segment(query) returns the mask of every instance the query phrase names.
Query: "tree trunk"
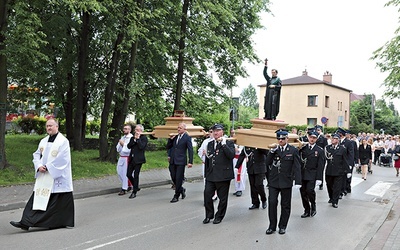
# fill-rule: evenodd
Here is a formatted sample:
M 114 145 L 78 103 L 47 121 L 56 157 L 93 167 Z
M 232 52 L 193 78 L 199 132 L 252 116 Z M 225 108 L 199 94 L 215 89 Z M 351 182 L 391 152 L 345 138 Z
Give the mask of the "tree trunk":
M 180 34 L 179 49 L 178 68 L 177 77 L 176 92 L 174 106 L 174 111 L 176 110 L 180 110 L 180 106 L 182 93 L 183 79 L 184 64 L 185 42 L 187 26 L 188 20 L 187 22 L 188 9 L 190 4 L 190 0 L 184 0 L 184 3 L 182 9 L 182 14 L 181 25 Z
M 115 107 L 114 111 L 113 120 L 111 125 L 112 129 L 110 133 L 110 137 L 112 140 L 112 145 L 115 147 L 111 147 L 108 155 L 107 160 L 111 162 L 115 162 L 117 158 L 117 154 L 115 148 L 118 142 L 121 135 L 120 131 L 124 124 L 125 118 L 128 114 L 128 108 L 130 96 L 131 88 L 133 79 L 133 75 L 135 68 L 137 49 L 138 43 L 132 43 L 131 51 L 128 71 L 126 75 L 125 80 L 121 86 L 122 88 L 120 89 L 123 94 L 122 104 Z M 134 133 L 134 131 L 131 132 Z
M 100 160 L 106 160 L 109 146 L 108 141 L 108 121 L 115 89 L 116 77 L 121 54 L 118 48 L 123 40 L 124 36 L 122 33 L 119 33 L 115 42 L 112 55 L 111 62 L 109 67 L 109 71 L 107 74 L 107 86 L 105 91 L 103 108 L 101 116 L 100 137 L 99 141 L 100 151 Z M 118 101 L 115 105 L 118 106 Z
M 7 63 L 6 65 L 7 60 L 6 56 L 3 52 L 5 51 L 5 34 L 7 27 L 7 8 L 8 0 L 2 0 L 0 3 L 0 170 L 6 168 L 8 164 L 6 159 L 5 148 L 5 139 L 6 117 L 6 110 L 7 90 L 8 86 L 7 81 Z
M 68 84 L 68 88 L 65 96 L 66 96 L 63 100 L 63 106 L 65 114 L 65 118 L 66 134 L 67 138 L 72 142 L 74 141 L 73 119 L 73 95 L 74 97 L 73 88 L 72 77 L 72 73 L 69 73 L 67 79 Z
M 84 94 L 86 93 L 87 83 L 85 78 L 86 78 L 87 65 L 89 49 L 89 39 L 90 15 L 88 11 L 84 11 L 82 17 L 82 26 L 79 43 L 78 68 L 76 102 L 75 112 L 74 129 L 74 140 L 73 144 L 74 150 L 81 151 L 83 150 L 82 139 L 83 138 L 82 133 L 83 117 L 85 102 Z

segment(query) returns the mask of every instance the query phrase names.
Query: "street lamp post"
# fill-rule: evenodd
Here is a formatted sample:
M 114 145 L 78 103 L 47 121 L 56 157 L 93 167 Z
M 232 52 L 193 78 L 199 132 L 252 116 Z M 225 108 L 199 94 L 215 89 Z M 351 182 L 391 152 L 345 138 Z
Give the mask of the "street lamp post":
M 375 102 L 375 96 L 373 93 L 371 96 L 371 125 L 373 131 L 374 129 L 374 118 Z

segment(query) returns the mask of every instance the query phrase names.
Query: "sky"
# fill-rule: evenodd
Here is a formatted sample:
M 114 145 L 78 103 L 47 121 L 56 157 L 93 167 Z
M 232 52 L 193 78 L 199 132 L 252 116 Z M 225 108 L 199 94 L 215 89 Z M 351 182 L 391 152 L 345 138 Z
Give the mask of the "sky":
M 253 35 L 254 47 L 257 55 L 262 59 L 268 58 L 269 72 L 273 68 L 277 69 L 282 80 L 300 76 L 306 68 L 308 76 L 322 80 L 323 72 L 328 71 L 332 74 L 332 83 L 351 90 L 357 94 L 375 94 L 378 99 L 382 97 L 385 88 L 381 86 L 388 73 L 381 73 L 375 62 L 369 59 L 375 51 L 394 37 L 396 28 L 400 26 L 398 22 L 400 15 L 394 6 L 385 7 L 386 0 L 271 0 L 270 9 L 272 13 L 265 13 L 261 15 L 264 28 Z M 258 65 L 244 64 L 249 76 L 245 78 L 238 78 L 238 87 L 233 89 L 233 97 L 240 96 L 241 91 L 251 83 L 259 93 L 258 85 L 266 83 L 262 73 L 263 63 Z M 400 100 L 392 100 L 398 110 L 400 109 Z

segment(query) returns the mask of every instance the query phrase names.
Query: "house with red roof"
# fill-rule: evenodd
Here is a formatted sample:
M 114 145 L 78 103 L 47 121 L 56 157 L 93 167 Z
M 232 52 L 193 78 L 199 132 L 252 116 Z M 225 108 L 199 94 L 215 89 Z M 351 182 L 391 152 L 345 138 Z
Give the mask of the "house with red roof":
M 352 90 L 336 85 L 332 84 L 332 74 L 327 71 L 323 74 L 322 80 L 308 76 L 307 69 L 300 76 L 282 80 L 282 85 L 280 103 L 280 110 L 277 119 L 288 123 L 291 125 L 304 125 L 313 126 L 317 124 L 323 125 L 330 127 L 340 127 L 349 128 L 349 115 Z M 264 117 L 264 98 L 267 84 L 259 85 L 260 89 L 259 104 L 259 117 Z

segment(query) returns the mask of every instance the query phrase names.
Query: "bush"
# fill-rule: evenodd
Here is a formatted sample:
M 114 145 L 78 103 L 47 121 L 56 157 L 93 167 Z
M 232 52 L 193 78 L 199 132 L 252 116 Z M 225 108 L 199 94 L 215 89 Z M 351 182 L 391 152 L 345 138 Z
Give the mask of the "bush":
M 22 133 L 30 134 L 30 133 L 34 132 L 40 135 L 44 134 L 46 133 L 46 129 L 45 125 L 47 121 L 47 119 L 43 117 L 39 117 L 35 116 L 34 117 L 30 116 L 26 116 L 24 117 L 19 117 L 13 122 L 16 124 L 21 128 Z

